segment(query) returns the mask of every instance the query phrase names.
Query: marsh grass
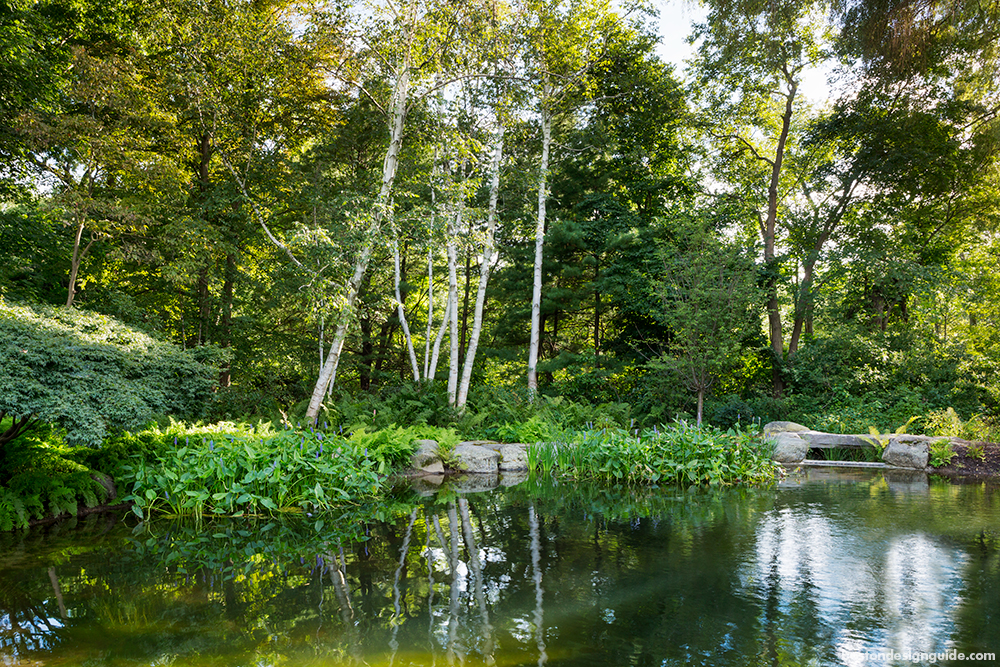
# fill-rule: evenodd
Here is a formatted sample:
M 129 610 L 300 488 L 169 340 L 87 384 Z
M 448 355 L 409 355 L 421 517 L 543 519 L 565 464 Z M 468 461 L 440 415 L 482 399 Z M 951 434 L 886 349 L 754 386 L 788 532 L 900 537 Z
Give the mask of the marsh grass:
M 673 483 L 682 485 L 703 484 L 770 484 L 775 480 L 779 467 L 771 458 L 773 446 L 756 433 L 735 428 L 724 431 L 708 426 L 700 427 L 681 422 L 671 425 L 643 430 L 606 429 L 564 432 L 561 438 L 531 446 L 528 450 L 528 463 L 531 470 L 546 474 L 556 472 L 584 479 L 633 484 Z

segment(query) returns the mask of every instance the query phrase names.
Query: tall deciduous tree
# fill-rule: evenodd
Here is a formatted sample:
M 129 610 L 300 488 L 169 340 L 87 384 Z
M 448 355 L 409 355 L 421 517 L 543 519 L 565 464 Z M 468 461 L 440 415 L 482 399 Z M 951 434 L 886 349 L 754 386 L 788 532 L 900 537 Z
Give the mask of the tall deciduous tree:
M 697 82 L 704 95 L 704 109 L 710 110 L 715 121 L 710 124 L 710 136 L 723 151 L 722 161 L 733 164 L 735 155 L 746 154 L 751 160 L 738 162 L 739 174 L 723 166 L 724 177 L 736 186 L 734 196 L 747 197 L 757 219 L 757 226 L 763 245 L 765 264 L 772 277 L 768 289 L 767 312 L 773 364 L 773 392 L 779 396 L 783 389 L 781 366 L 784 354 L 784 340 L 778 290 L 778 256 L 776 249 L 780 202 L 791 185 L 785 169 L 785 159 L 791 144 L 793 127 L 803 108 L 799 98 L 803 73 L 826 58 L 825 4 L 818 2 L 795 0 L 736 2 L 713 0 L 705 23 L 696 27 L 695 38 L 701 38 L 696 61 Z M 755 163 L 760 166 L 759 171 L 749 168 Z
M 718 380 L 741 363 L 741 350 L 744 340 L 753 336 L 759 317 L 760 294 L 756 284 L 756 267 L 747 250 L 738 244 L 719 239 L 703 218 L 677 218 L 671 222 L 671 240 L 662 247 L 663 271 L 660 286 L 663 307 L 661 318 L 673 333 L 667 351 L 654 366 L 670 369 L 697 397 L 697 422 L 701 425 L 705 397 Z

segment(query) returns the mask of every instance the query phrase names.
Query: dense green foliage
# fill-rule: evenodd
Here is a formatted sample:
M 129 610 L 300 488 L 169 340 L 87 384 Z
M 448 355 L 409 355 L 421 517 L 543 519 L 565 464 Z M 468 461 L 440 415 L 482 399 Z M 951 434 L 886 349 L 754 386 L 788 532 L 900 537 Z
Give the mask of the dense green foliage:
M 882 5 L 709 0 L 690 67 L 680 73 L 658 57 L 650 15 L 600 0 L 509 2 L 410 0 L 404 3 L 264 1 L 223 3 L 48 0 L 0 3 L 0 449 L 49 426 L 53 443 L 108 447 L 123 430 L 140 432 L 155 419 L 262 422 L 370 440 L 343 453 L 363 473 L 365 446 L 376 473 L 400 464 L 405 428 L 429 425 L 469 437 L 545 440 L 569 428 L 649 428 L 683 418 L 723 429 L 781 418 L 830 431 L 887 432 L 917 416 L 911 431 L 996 439 L 1000 424 L 1000 132 L 997 4 L 943 3 L 938 23 L 905 2 L 899 20 L 878 20 Z M 533 304 L 538 306 L 538 395 L 526 391 Z M 839 79 L 828 100 L 806 100 L 806 82 L 827 70 Z M 238 465 L 255 466 L 281 447 L 275 433 Z M 178 450 L 148 443 L 153 459 L 167 465 Z M 332 359 L 337 367 L 332 388 L 317 378 Z M 468 402 L 455 400 L 459 373 L 468 378 Z M 216 495 L 232 479 L 209 468 Z M 72 497 L 90 503 L 82 481 Z
M 735 429 L 724 431 L 715 428 L 695 426 L 680 422 L 672 425 L 643 430 L 608 429 L 567 432 L 554 441 L 538 442 L 529 449 L 529 465 L 532 470 L 548 473 L 555 471 L 578 478 L 637 484 L 675 483 L 680 485 L 715 484 L 769 485 L 775 481 L 780 466 L 771 459 L 773 445 L 754 432 Z
M 41 306 L 32 307 L 15 305 L 0 299 L 0 418 L 6 415 L 28 427 L 36 421 L 59 427 L 68 444 L 97 446 L 118 432 L 143 428 L 152 416 L 169 414 L 184 418 L 199 417 L 207 412 L 218 370 L 198 360 L 212 356 L 211 347 L 189 352 L 154 338 L 105 315 Z M 7 442 L 0 436 L 0 449 Z

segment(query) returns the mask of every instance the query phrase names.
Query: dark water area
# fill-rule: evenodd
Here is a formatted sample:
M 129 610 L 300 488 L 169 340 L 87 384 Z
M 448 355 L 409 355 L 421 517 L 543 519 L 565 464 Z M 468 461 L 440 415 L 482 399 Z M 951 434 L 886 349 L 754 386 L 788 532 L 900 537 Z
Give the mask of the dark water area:
M 191 666 L 418 665 L 817 665 L 996 664 L 996 660 L 958 660 L 981 653 L 1000 654 L 1000 488 L 982 483 L 958 484 L 879 472 L 817 470 L 790 477 L 773 489 L 606 488 L 542 479 L 483 493 L 440 492 L 426 498 L 404 489 L 380 509 L 283 521 L 191 523 L 163 520 L 137 527 L 116 516 L 92 516 L 73 523 L 0 536 L 0 665 Z

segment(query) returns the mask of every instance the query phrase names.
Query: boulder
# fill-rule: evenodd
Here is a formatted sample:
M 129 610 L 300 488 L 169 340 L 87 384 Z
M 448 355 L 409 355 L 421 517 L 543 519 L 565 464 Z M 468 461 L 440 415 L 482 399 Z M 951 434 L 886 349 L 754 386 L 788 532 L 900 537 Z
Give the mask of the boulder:
M 763 431 L 765 437 L 770 437 L 782 432 L 789 432 L 796 433 L 811 430 L 807 427 L 790 421 L 772 421 L 765 425 Z
M 803 461 L 809 453 L 810 444 L 796 433 L 790 432 L 779 432 L 774 438 L 776 444 L 772 458 L 777 462 L 789 464 L 799 463 Z
M 411 466 L 416 472 L 426 474 L 443 474 L 444 468 L 437 441 L 431 440 L 416 440 L 417 450 L 411 457 Z
M 929 459 L 929 438 L 919 436 L 903 435 L 897 435 L 891 437 L 882 455 L 883 461 L 890 465 L 905 468 L 923 470 L 927 467 Z
M 457 469 L 463 472 L 496 475 L 499 469 L 500 453 L 479 445 L 460 443 L 453 451 L 453 455 Z
M 499 471 L 528 471 L 528 465 L 526 452 L 527 448 L 525 444 L 505 444 L 500 446 L 499 451 L 500 456 Z

